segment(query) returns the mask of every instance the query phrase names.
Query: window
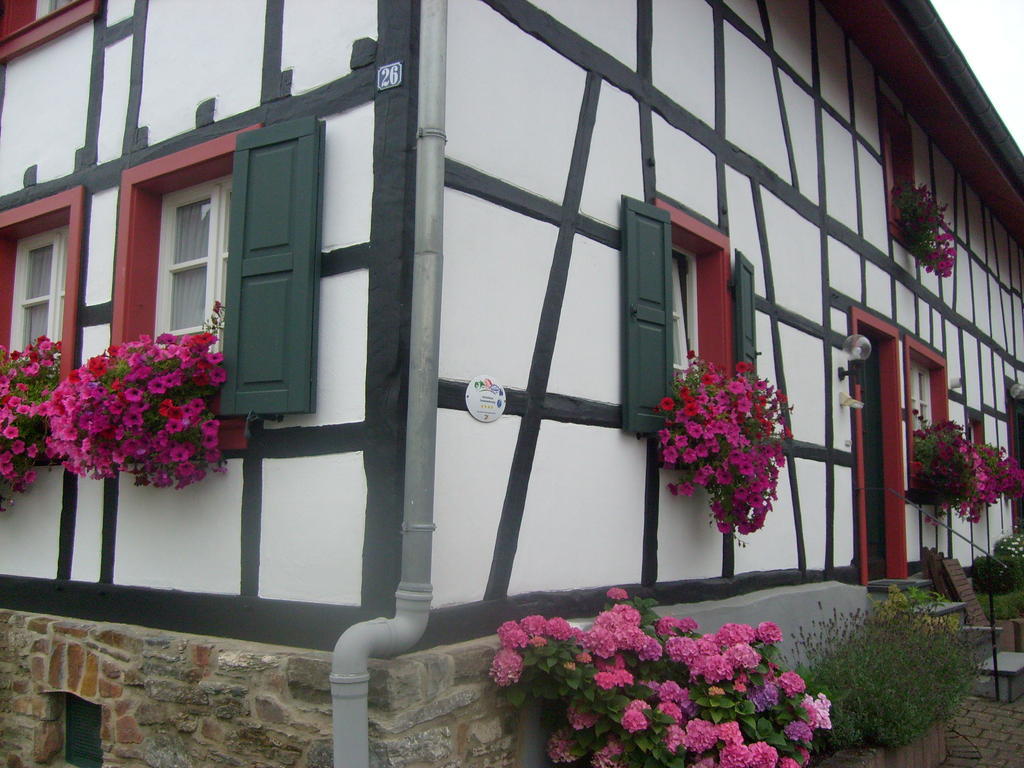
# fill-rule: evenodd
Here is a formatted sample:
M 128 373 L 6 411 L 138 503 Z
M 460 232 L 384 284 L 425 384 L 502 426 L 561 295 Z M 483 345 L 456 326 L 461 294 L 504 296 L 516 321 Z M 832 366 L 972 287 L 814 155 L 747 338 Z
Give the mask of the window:
M 100 14 L 102 0 L 2 0 L 3 15 L 0 19 L 0 63 L 4 63 L 42 45 L 76 27 L 89 22 Z
M 908 468 L 913 460 L 913 432 L 920 426 L 922 418 L 933 424 L 949 419 L 947 373 L 945 358 L 922 342 L 909 336 L 903 336 L 903 364 L 905 391 Z M 911 473 L 908 487 L 912 489 L 918 487 L 916 477 Z
M 101 707 L 70 694 L 65 694 L 65 761 L 70 765 L 82 768 L 100 768 L 103 763 L 103 752 L 100 734 L 102 715 Z
M 673 366 L 677 371 L 687 368 L 687 353 L 691 350 L 697 351 L 697 302 L 695 260 L 693 255 L 674 251 L 673 256 L 673 319 L 674 323 L 673 334 Z
M 919 363 L 911 361 L 909 368 L 909 402 L 911 411 L 910 422 L 911 429 L 921 428 L 923 424 L 932 424 L 931 391 L 931 375 L 929 370 Z
M 157 331 L 181 334 L 199 331 L 216 301 L 224 302 L 224 284 L 228 250 L 228 236 L 230 205 L 230 177 L 194 187 L 164 196 L 161 223 L 160 269 L 156 327 Z
M 882 135 L 883 165 L 885 178 L 887 211 L 890 233 L 894 236 L 900 234 L 896 225 L 898 213 L 895 207 L 892 193 L 894 188 L 899 185 L 914 184 L 915 179 L 911 128 L 908 119 L 884 96 L 879 99 Z
M 46 336 L 54 340 L 61 339 L 65 286 L 65 255 L 66 229 L 60 229 L 22 240 L 18 243 L 14 290 L 15 297 L 10 344 L 12 348 L 22 349 L 32 343 L 40 336 Z

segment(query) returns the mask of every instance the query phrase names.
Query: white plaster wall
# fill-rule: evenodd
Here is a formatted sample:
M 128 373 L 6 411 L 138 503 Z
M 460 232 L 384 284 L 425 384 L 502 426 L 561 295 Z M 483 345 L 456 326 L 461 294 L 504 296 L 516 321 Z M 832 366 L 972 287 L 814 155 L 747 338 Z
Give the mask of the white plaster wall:
M 857 231 L 857 206 L 856 185 L 851 135 L 842 125 L 828 114 L 823 112 L 822 117 L 824 144 L 825 171 L 828 213 L 854 231 Z
M 743 253 L 755 266 L 755 290 L 758 295 L 765 296 L 763 260 L 753 204 L 752 192 L 749 178 L 726 166 L 725 173 L 730 245 L 733 250 Z
M 892 250 L 894 263 L 910 275 L 915 275 L 918 271 L 916 260 L 899 242 L 894 240 Z M 922 269 L 920 274 L 928 274 Z
M 777 303 L 817 322 L 822 321 L 821 292 L 821 249 L 819 229 L 765 189 L 762 196 L 769 251 Z
M 773 0 L 767 7 L 776 51 L 789 63 L 806 83 L 810 84 L 812 80 L 810 33 L 810 23 L 807 4 L 799 0 Z
M 901 283 L 895 282 L 896 309 L 896 317 L 898 324 L 911 331 L 915 328 L 915 305 L 914 294 L 905 286 Z
M 862 293 L 862 284 L 859 255 L 839 241 L 829 237 L 827 242 L 829 274 L 830 285 L 847 296 L 856 300 L 860 300 Z
M 995 382 L 993 374 L 992 351 L 986 344 L 980 343 L 980 362 L 983 403 L 994 408 L 996 404 L 995 401 Z
M 619 0 L 532 0 L 532 4 L 540 8 L 602 50 L 613 56 L 631 68 L 636 68 L 636 6 L 631 3 L 624 3 Z
M 284 3 L 282 39 L 282 70 L 292 69 L 292 94 L 299 94 L 348 74 L 352 43 L 359 38 L 377 38 L 377 3 L 371 0 L 290 0 Z
M 775 364 L 775 349 L 771 331 L 771 317 L 761 312 L 755 312 L 756 341 L 756 346 L 758 354 L 756 372 L 759 378 L 765 379 L 770 383 L 777 386 L 777 380 Z
M 833 427 L 833 447 L 839 450 L 852 451 L 852 409 L 840 405 L 840 398 L 842 393 L 852 394 L 852 383 L 847 379 L 840 381 L 838 377 L 838 368 L 848 368 L 848 361 L 840 349 L 834 349 L 832 359 L 832 375 L 831 380 L 833 384 L 832 401 L 827 404 L 831 412 Z M 841 335 L 846 336 L 846 325 L 832 327 Z
M 831 329 L 838 333 L 845 334 L 849 325 L 846 313 L 834 307 L 830 308 L 831 325 Z
M 726 0 L 726 5 L 739 15 L 745 23 L 749 25 L 759 36 L 764 37 L 764 32 L 762 26 L 758 5 L 756 0 Z
M 825 503 L 826 465 L 822 462 L 797 458 L 793 460 L 796 472 L 801 506 L 801 517 L 806 563 L 809 569 L 820 570 L 824 568 L 825 560 L 826 534 L 827 530 L 825 512 Z
M 658 582 L 720 577 L 722 573 L 722 536 L 712 522 L 706 493 L 699 488 L 693 497 L 674 496 L 667 490 L 667 483 L 678 481 L 678 472 L 661 470 L 659 474 L 658 551 Z
M 226 473 L 209 475 L 202 481 L 182 489 L 135 486 L 129 475 L 120 476 L 113 582 L 124 585 L 177 589 L 199 592 L 237 594 L 240 586 L 240 561 L 242 461 L 228 460 Z
M 263 597 L 337 604 L 358 605 L 361 601 L 362 556 L 367 500 L 367 488 L 362 452 L 320 456 L 265 460 L 263 464 L 263 500 L 261 524 L 259 596 Z
M 956 282 L 955 293 L 955 310 L 968 320 L 974 320 L 973 296 L 970 276 L 972 269 L 968 254 L 959 243 L 956 247 L 956 262 L 952 279 Z
M 311 414 L 287 416 L 280 422 L 266 421 L 263 426 L 270 429 L 300 426 L 306 427 L 363 421 L 365 414 L 366 363 L 367 357 L 369 270 L 361 269 L 321 279 L 320 288 L 316 411 Z
M 87 305 L 100 304 L 111 300 L 118 197 L 119 193 L 117 186 L 97 193 L 92 196 L 88 246 L 88 259 L 86 267 L 85 301 Z
M 850 116 L 846 58 L 845 37 L 842 30 L 832 16 L 819 5 L 816 10 L 818 52 L 822 94 L 825 100 L 840 114 L 848 120 Z
M 124 132 L 129 95 L 129 87 L 133 39 L 129 37 L 107 47 L 104 54 L 103 87 L 101 101 L 97 151 L 98 162 L 103 163 L 120 157 L 122 153 Z
M 82 336 L 81 357 L 83 361 L 87 361 L 91 357 L 102 354 L 110 344 L 110 324 L 102 324 L 95 326 L 87 326 L 82 329 Z
M 115 23 L 131 16 L 134 12 L 134 4 L 135 0 L 107 0 L 106 21 L 108 25 Z
M 560 203 L 565 189 L 585 79 L 583 71 L 476 0 L 456 0 L 449 5 L 446 132 L 448 137 L 447 156 Z
M 25 493 L 15 494 L 10 508 L 0 514 L 0 529 L 4 532 L 0 538 L 0 573 L 24 577 L 56 578 L 63 481 L 63 472 L 40 467 L 36 481 Z
M 932 320 L 930 306 L 922 299 L 916 299 L 918 318 L 918 322 L 917 335 L 926 342 L 932 343 Z M 941 346 L 941 344 L 935 344 L 936 347 Z
M 75 153 L 84 143 L 93 37 L 92 25 L 84 25 L 33 51 L 17 57 L 5 65 L 6 73 L 0 127 L 0 195 L 23 188 L 24 173 L 29 166 L 37 165 L 37 181 L 41 182 L 65 176 L 73 171 Z
M 521 420 L 515 416 L 505 416 L 493 422 L 481 424 L 464 411 L 440 409 L 438 415 L 435 479 L 434 519 L 437 529 L 433 537 L 432 576 L 436 606 L 477 601 L 483 599 L 491 565 L 496 537 Z
M 78 482 L 71 575 L 72 580 L 87 581 L 98 581 L 100 577 L 103 505 L 103 481 L 79 477 Z
M 718 193 L 715 155 L 683 132 L 675 129 L 658 115 L 653 115 L 653 127 L 656 168 L 657 189 L 702 215 L 712 222 L 718 223 Z
M 676 0 L 653 0 L 652 72 L 653 84 L 675 102 L 707 124 L 714 126 L 714 41 L 712 12 L 710 6 L 704 3 L 681 3 Z
M 728 139 L 760 161 L 786 181 L 790 181 L 789 164 L 770 59 L 730 25 L 725 25 L 726 130 Z
M 604 81 L 601 89 L 580 206 L 582 212 L 617 228 L 620 222 L 621 195 L 625 195 L 644 200 L 639 124 L 639 110 L 636 99 Z
M 872 263 L 868 261 L 865 265 L 865 277 L 866 299 L 868 306 L 884 317 L 892 317 L 893 310 L 892 301 L 891 280 L 887 273 Z
M 204 0 L 178 0 L 150 4 L 147 23 L 139 126 L 148 126 L 150 145 L 194 128 L 196 106 L 212 97 L 216 97 L 215 119 L 219 120 L 257 106 L 260 102 L 265 11 L 265 0 L 219 0 L 215 4 Z M 188 49 L 188 55 L 182 56 L 182 49 Z
M 851 74 L 853 82 L 854 98 L 854 123 L 858 132 L 877 152 L 880 148 L 874 75 L 873 68 L 866 58 L 856 46 L 851 44 L 850 48 Z
M 824 446 L 824 428 L 826 413 L 823 382 L 823 348 L 821 340 L 789 326 L 780 323 L 779 332 L 783 363 L 786 373 L 786 394 L 794 409 L 791 414 L 791 421 L 794 438 Z
M 621 403 L 622 355 L 621 324 L 621 258 L 619 252 L 577 234 L 573 242 L 573 248 L 548 385 L 548 391 L 579 396 L 609 403 Z
M 981 393 L 983 385 L 982 375 L 980 369 L 980 358 L 977 341 L 972 336 L 964 334 L 963 345 L 965 389 L 968 407 L 980 409 L 981 405 Z
M 510 581 L 509 595 L 549 589 L 569 589 L 639 581 L 641 567 L 646 451 L 645 444 L 618 430 L 546 421 L 541 424 L 514 566 Z
M 991 332 L 993 339 L 998 346 L 1005 349 L 1008 346 L 1006 333 L 1004 327 L 1003 307 L 1004 293 L 995 279 L 990 276 L 987 278 L 989 287 L 989 294 L 992 298 L 990 310 L 992 315 L 992 330 Z
M 818 165 L 814 102 L 811 97 L 796 84 L 786 73 L 782 72 L 779 77 L 785 104 L 796 168 L 798 190 L 812 202 L 818 203 Z
M 971 281 L 973 298 L 974 322 L 983 333 L 987 334 L 991 333 L 991 322 L 989 308 L 988 285 L 986 273 L 982 265 L 972 259 L 970 263 L 973 276 Z
M 885 185 L 882 165 L 872 157 L 865 147 L 858 142 L 858 156 L 861 197 L 861 208 L 863 223 L 863 234 L 866 239 L 884 253 L 888 246 L 888 229 L 885 199 Z
M 374 105 L 370 103 L 325 119 L 324 195 L 322 233 L 323 250 L 327 251 L 350 245 L 366 242 L 370 239 L 371 214 L 373 189 L 373 155 Z
M 949 379 L 964 375 L 960 363 L 960 342 L 959 329 L 948 321 L 945 321 L 945 346 L 942 350 L 947 362 L 947 375 Z
M 439 363 L 441 377 L 468 380 L 480 374 L 490 375 L 505 387 L 525 387 L 529 374 L 542 303 L 546 288 L 557 232 L 555 227 L 515 213 L 457 191 L 445 190 L 445 258 Z
M 835 507 L 833 527 L 833 543 L 834 547 L 833 560 L 836 567 L 849 566 L 853 562 L 855 534 L 853 522 L 853 508 L 852 469 L 845 467 L 835 466 L 833 470 L 835 479 Z
M 768 571 L 798 567 L 795 527 L 793 515 L 792 490 L 789 479 L 788 468 L 781 468 L 777 490 L 778 498 L 774 503 L 772 510 L 766 515 L 764 527 L 758 531 L 743 538 L 747 546 L 735 546 L 734 566 L 736 574 L 754 571 Z

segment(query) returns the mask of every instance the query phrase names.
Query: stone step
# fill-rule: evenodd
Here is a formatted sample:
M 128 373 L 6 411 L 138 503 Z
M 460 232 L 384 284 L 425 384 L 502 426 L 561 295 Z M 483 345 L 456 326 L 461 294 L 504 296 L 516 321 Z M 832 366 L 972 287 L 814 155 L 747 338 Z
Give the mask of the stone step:
M 929 579 L 920 578 L 891 579 L 888 578 L 869 581 L 866 586 L 869 593 L 883 595 L 887 594 L 890 586 L 896 586 L 902 591 L 915 587 L 919 589 L 930 591 L 932 588 L 932 583 Z
M 1002 651 L 996 655 L 994 667 L 991 655 L 981 665 L 982 678 L 978 681 L 985 692 L 981 694 L 996 699 L 996 683 L 998 677 L 998 700 L 1005 702 L 1014 702 L 1024 694 L 1024 653 Z M 994 672 L 994 668 L 998 668 L 998 676 Z

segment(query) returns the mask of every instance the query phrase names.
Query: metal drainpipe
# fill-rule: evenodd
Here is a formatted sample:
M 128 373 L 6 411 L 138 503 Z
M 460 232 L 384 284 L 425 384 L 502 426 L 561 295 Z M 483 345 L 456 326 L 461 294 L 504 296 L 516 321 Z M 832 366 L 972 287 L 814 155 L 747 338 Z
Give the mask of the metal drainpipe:
M 333 707 L 334 767 L 365 768 L 369 763 L 367 695 L 369 675 L 367 663 L 369 656 L 391 656 L 410 648 L 424 633 L 432 600 L 431 568 L 440 310 L 443 263 L 442 252 L 447 0 L 421 0 L 414 253 L 406 449 L 401 581 L 396 592 L 395 618 L 380 618 L 350 626 L 339 638 L 334 649 L 330 679 Z

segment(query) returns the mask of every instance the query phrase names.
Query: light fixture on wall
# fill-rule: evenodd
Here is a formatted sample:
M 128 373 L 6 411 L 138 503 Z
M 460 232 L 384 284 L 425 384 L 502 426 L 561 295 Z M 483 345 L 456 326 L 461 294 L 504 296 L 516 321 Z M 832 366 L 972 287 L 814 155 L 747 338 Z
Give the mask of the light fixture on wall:
M 956 376 L 949 381 L 948 389 L 953 390 L 958 390 L 962 389 L 963 385 L 963 380 L 961 376 Z
M 854 409 L 862 409 L 864 405 L 863 401 L 856 399 L 844 391 L 840 391 L 839 400 L 840 407 L 848 407 Z
M 842 347 L 843 352 L 847 355 L 849 362 L 847 368 L 839 367 L 838 372 L 838 377 L 840 381 L 848 377 L 855 382 L 860 369 L 864 361 L 869 358 L 872 351 L 872 346 L 870 341 L 867 337 L 860 334 L 853 334 L 845 338 Z
M 1024 399 L 1024 384 L 1015 381 L 1009 388 L 1009 395 L 1015 400 L 1020 400 Z

